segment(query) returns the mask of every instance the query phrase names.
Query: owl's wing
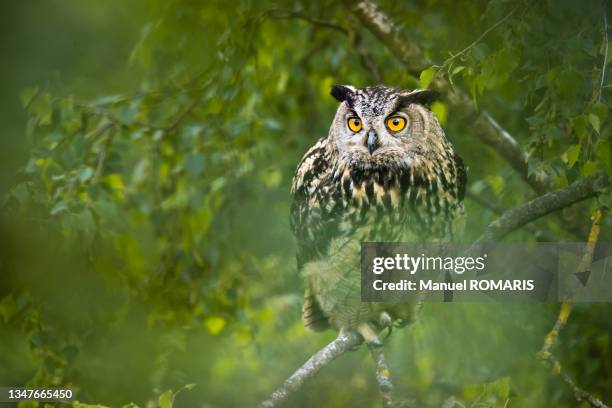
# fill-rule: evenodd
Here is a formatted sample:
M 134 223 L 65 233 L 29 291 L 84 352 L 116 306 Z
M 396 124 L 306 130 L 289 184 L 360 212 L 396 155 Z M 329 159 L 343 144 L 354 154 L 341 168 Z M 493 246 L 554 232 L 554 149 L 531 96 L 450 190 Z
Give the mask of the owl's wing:
M 292 200 L 290 220 L 291 229 L 297 241 L 297 255 L 298 269 L 302 268 L 305 263 L 315 260 L 321 257 L 334 234 L 333 223 L 330 223 L 332 217 L 330 209 L 330 192 L 332 188 L 331 181 L 331 165 L 326 156 L 326 139 L 322 138 L 312 147 L 305 154 L 297 167 L 292 184 Z
M 293 198 L 291 207 L 290 224 L 297 241 L 297 260 L 298 268 L 301 272 L 306 263 L 320 259 L 326 251 L 328 245 L 334 234 L 333 223 L 330 219 L 329 207 L 330 203 L 325 203 L 329 198 L 331 174 L 331 166 L 325 152 L 326 139 L 322 138 L 310 149 L 306 153 L 297 167 L 292 184 L 292 194 Z M 305 327 L 318 331 L 323 330 L 329 327 L 328 321 L 313 293 L 310 280 L 307 278 L 302 311 L 302 317 Z
M 458 199 L 461 203 L 464 200 L 467 183 L 467 172 L 464 163 L 462 159 L 459 155 L 455 153 L 454 158 L 457 175 L 457 181 Z

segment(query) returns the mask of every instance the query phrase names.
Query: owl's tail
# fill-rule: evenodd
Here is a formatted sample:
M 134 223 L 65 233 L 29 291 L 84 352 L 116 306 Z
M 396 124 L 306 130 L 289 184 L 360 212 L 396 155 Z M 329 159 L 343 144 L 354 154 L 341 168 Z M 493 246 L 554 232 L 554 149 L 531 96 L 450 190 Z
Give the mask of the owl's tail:
M 306 287 L 302 309 L 302 318 L 305 328 L 318 332 L 323 331 L 329 328 L 328 318 L 324 314 L 311 290 L 310 286 Z

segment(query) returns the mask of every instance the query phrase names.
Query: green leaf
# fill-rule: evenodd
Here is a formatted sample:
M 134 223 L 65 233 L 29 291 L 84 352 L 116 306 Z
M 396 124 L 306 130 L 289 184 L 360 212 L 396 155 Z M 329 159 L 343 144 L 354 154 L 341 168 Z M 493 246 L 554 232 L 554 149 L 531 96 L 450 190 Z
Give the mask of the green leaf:
M 612 157 L 612 142 L 609 140 L 600 139 L 595 147 L 595 153 L 598 159 L 599 159 L 606 169 L 610 169 L 612 164 L 611 155 Z
M 592 113 L 588 115 L 588 118 L 589 122 L 597 133 L 599 134 L 600 130 L 600 120 L 598 116 Z
M 282 173 L 280 169 L 274 168 L 263 170 L 259 173 L 259 178 L 264 185 L 269 189 L 273 189 L 279 186 L 282 180 Z
M 580 141 L 582 141 L 587 132 L 588 120 L 586 116 L 584 115 L 580 115 L 573 119 L 573 123 L 572 123 L 574 131 L 574 132 Z
M 584 177 L 592 175 L 596 173 L 598 169 L 597 163 L 593 161 L 587 161 L 582 167 L 581 172 Z
M 20 94 L 20 98 L 22 105 L 24 108 L 30 104 L 34 97 L 38 94 L 39 90 L 37 87 L 30 87 L 22 90 Z
M 159 396 L 158 400 L 158 404 L 159 408 L 171 408 L 173 407 L 173 403 L 174 395 L 172 391 L 173 390 L 167 390 Z
M 608 194 L 600 194 L 598 197 L 598 202 L 600 205 L 609 209 L 612 209 L 612 195 Z
M 567 163 L 570 168 L 574 166 L 579 157 L 581 149 L 581 145 L 577 144 L 569 148 L 562 156 Z
M 226 179 L 224 177 L 220 177 L 216 179 L 211 183 L 211 192 L 216 192 L 220 190 L 224 187 L 226 183 Z
M 454 68 L 451 73 L 453 75 L 455 75 L 459 73 L 465 69 L 465 67 L 463 66 L 458 66 Z
M 419 78 L 420 86 L 422 89 L 428 88 L 429 85 L 433 79 L 437 71 L 437 69 L 433 67 L 431 67 L 422 71 Z
M 199 153 L 191 153 L 186 156 L 184 160 L 184 166 L 187 172 L 193 177 L 197 177 L 201 174 L 204 169 L 205 163 L 205 159 L 203 155 Z
M 139 186 L 143 184 L 146 180 L 149 170 L 150 166 L 150 162 L 148 158 L 143 158 L 137 163 L 132 174 L 131 182 L 133 186 Z
M 94 173 L 93 169 L 90 167 L 86 167 L 79 170 L 78 177 L 81 182 L 85 182 L 90 179 L 93 175 Z
M 531 158 L 528 162 L 528 175 L 531 175 L 541 170 L 542 164 L 542 162 L 535 158 Z
M 0 316 L 2 316 L 4 322 L 7 323 L 16 312 L 16 303 L 11 293 L 3 298 L 0 302 Z
M 487 177 L 487 179 L 492 190 L 497 194 L 501 193 L 503 191 L 505 184 L 505 180 L 502 176 L 498 175 L 491 175 Z
M 555 81 L 557 89 L 561 97 L 567 100 L 572 99 L 576 97 L 580 89 L 582 82 L 582 74 L 581 74 L 575 70 L 568 70 L 560 73 Z
M 559 173 L 555 179 L 555 184 L 557 188 L 563 188 L 568 186 L 569 184 L 567 177 L 564 173 Z
M 462 405 L 459 405 L 457 399 L 453 396 L 451 396 L 444 401 L 442 405 L 442 408 L 454 408 Z
M 607 119 L 609 111 L 609 106 L 601 102 L 597 102 L 592 106 L 590 111 L 598 117 L 602 123 Z
M 52 103 L 51 96 L 47 93 L 42 93 L 36 98 L 31 103 L 29 111 L 35 114 L 38 120 L 38 125 L 42 126 L 46 125 L 50 125 L 52 121 Z
M 505 398 L 503 399 L 509 398 L 510 394 L 511 385 L 511 381 L 509 377 L 504 377 L 499 380 L 495 382 L 495 390 L 500 397 Z
M 122 190 L 126 187 L 125 186 L 122 179 L 120 174 L 109 174 L 107 177 L 107 181 L 109 186 L 114 190 Z
M 437 101 L 432 104 L 431 109 L 433 113 L 434 113 L 441 125 L 445 125 L 446 123 L 447 118 L 448 114 L 448 109 L 446 105 L 444 103 Z
M 204 320 L 204 324 L 207 329 L 212 335 L 216 335 L 220 333 L 225 327 L 226 325 L 226 321 L 224 318 L 220 317 L 212 316 L 214 317 L 209 317 Z
M 53 216 L 59 214 L 68 210 L 68 205 L 63 201 L 58 201 L 51 209 L 49 214 Z
M 319 91 L 321 95 L 326 97 L 328 96 L 333 84 L 334 84 L 334 78 L 330 76 L 326 76 L 321 82 L 320 86 Z

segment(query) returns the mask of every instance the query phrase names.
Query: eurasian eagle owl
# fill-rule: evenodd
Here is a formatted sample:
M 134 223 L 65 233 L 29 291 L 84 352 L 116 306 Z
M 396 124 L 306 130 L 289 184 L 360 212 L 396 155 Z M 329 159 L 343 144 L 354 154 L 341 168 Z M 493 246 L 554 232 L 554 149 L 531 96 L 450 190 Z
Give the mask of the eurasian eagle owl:
M 328 134 L 308 150 L 297 167 L 292 186 L 291 226 L 298 243 L 298 268 L 304 274 L 306 287 L 302 315 L 305 326 L 314 330 L 328 328 L 356 330 L 368 340 L 384 326 L 411 320 L 414 305 L 398 303 L 362 303 L 360 297 L 360 245 L 362 241 L 398 242 L 405 241 L 422 242 L 433 239 L 452 239 L 457 219 L 462 215 L 466 175 L 462 161 L 448 140 L 436 117 L 428 107 L 435 97 L 433 91 L 423 90 L 410 91 L 382 86 L 360 88 L 336 85 L 330 92 L 340 103 Z

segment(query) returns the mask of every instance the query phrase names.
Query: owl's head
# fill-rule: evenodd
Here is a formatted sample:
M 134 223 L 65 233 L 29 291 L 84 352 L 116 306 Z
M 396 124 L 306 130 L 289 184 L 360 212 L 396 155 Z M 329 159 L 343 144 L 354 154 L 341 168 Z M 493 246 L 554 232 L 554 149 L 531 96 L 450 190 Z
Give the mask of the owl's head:
M 329 133 L 329 146 L 334 148 L 341 159 L 347 161 L 352 168 L 370 169 L 384 167 L 407 168 L 444 154 L 450 147 L 435 116 L 427 106 L 437 98 L 435 92 L 427 90 L 407 90 L 382 86 L 374 86 L 357 89 L 346 85 L 334 85 L 330 93 L 341 103 L 338 109 Z

